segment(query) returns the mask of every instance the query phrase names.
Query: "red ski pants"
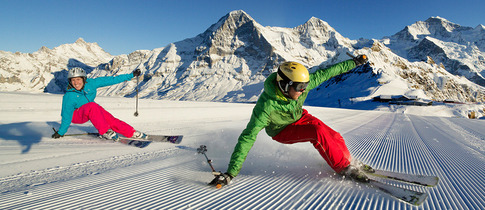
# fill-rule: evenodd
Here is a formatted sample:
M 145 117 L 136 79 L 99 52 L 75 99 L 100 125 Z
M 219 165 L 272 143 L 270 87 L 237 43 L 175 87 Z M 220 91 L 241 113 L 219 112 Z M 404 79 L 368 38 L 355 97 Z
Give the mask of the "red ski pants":
M 95 102 L 90 102 L 86 104 L 75 110 L 73 115 L 72 122 L 76 124 L 81 124 L 85 123 L 90 120 L 91 122 L 98 131 L 101 136 L 110 129 L 126 137 L 132 137 L 135 131 L 133 127 L 122 121 L 116 118 Z
M 289 125 L 273 138 L 275 140 L 281 143 L 288 144 L 303 142 L 311 142 L 321 155 L 335 172 L 339 173 L 348 166 L 349 166 L 351 158 L 350 154 L 343 138 L 340 134 L 329 127 L 317 118 L 309 114 L 307 110 L 304 109 L 301 119 Z

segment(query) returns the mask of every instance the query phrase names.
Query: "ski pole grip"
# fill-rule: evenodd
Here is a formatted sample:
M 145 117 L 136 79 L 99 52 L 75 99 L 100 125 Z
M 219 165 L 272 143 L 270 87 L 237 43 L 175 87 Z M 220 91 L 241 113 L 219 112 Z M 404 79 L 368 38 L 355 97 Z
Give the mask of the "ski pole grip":
M 205 145 L 200 145 L 200 146 L 197 150 L 198 153 L 205 154 L 206 151 L 207 153 L 207 149 Z

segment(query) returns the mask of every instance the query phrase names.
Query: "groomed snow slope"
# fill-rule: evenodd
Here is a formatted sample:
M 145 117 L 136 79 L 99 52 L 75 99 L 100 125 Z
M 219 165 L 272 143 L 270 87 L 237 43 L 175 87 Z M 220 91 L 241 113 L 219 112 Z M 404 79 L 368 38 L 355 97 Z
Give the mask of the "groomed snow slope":
M 202 144 L 207 145 L 209 158 L 213 160 L 216 170 L 225 170 L 238 136 L 248 121 L 253 104 L 242 104 L 140 100 L 139 117 L 134 117 L 134 98 L 98 97 L 97 101 L 115 116 L 148 133 L 157 134 L 181 134 L 186 135 L 181 145 L 153 143 L 147 148 L 141 149 L 86 137 L 65 137 L 61 139 L 51 139 L 52 127 L 58 127 L 62 95 L 0 93 L 0 209 L 416 209 L 485 209 L 485 121 L 453 118 L 429 117 L 383 112 L 307 107 L 310 113 L 318 117 L 343 135 L 352 154 L 357 158 L 377 168 L 399 172 L 440 176 L 440 182 L 437 187 L 432 188 L 388 182 L 402 187 L 430 193 L 428 199 L 419 207 L 411 206 L 372 188 L 345 180 L 335 175 L 309 143 L 286 145 L 275 142 L 262 131 L 248 157 L 240 174 L 231 185 L 219 190 L 205 186 L 212 178 L 209 167 L 202 155 L 196 153 L 195 149 Z M 71 126 L 69 133 L 95 131 L 91 124 Z

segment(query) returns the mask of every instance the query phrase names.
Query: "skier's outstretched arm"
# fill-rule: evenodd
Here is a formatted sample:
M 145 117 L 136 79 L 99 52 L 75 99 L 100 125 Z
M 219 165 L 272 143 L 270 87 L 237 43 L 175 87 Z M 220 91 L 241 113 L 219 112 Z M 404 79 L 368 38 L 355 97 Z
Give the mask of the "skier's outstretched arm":
M 253 146 L 255 141 L 258 134 L 262 129 L 268 125 L 269 121 L 269 115 L 257 104 L 254 109 L 250 120 L 247 126 L 243 131 L 239 137 L 237 143 L 231 156 L 231 159 L 228 166 L 227 172 L 214 175 L 217 176 L 208 184 L 216 186 L 219 184 L 222 186 L 229 184 L 232 179 L 238 175 L 246 158 L 249 151 Z

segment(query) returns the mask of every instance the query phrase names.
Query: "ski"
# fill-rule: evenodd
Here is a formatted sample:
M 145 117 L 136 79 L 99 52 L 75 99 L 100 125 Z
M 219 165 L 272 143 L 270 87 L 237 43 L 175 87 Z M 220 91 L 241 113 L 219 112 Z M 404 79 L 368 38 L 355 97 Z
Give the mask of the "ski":
M 123 138 L 121 136 L 117 142 L 127 145 L 136 147 L 141 148 L 147 147 L 153 141 L 141 140 L 137 140 L 135 139 Z
M 97 133 L 80 133 L 76 134 L 66 134 L 63 136 L 99 136 L 99 134 Z
M 439 177 L 435 176 L 420 175 L 401 173 L 387 171 L 374 169 L 375 171 L 376 172 L 372 172 L 364 171 L 366 174 L 371 176 L 395 180 L 409 183 L 414 184 L 420 185 L 428 187 L 433 187 L 437 185 L 439 181 Z
M 148 133 L 147 138 L 143 139 L 131 138 L 123 137 L 119 137 L 120 140 L 128 140 L 143 141 L 160 142 L 167 142 L 175 144 L 180 144 L 183 138 L 183 136 L 181 135 L 175 135 L 171 136 L 165 135 L 149 135 Z
M 167 142 L 175 144 L 180 144 L 183 138 L 183 136 L 179 135 L 174 136 L 156 135 L 148 135 L 147 138 L 143 139 L 132 138 L 120 137 L 119 138 L 118 142 L 128 145 L 133 146 L 140 148 L 143 148 L 149 145 L 150 143 L 155 142 Z
M 127 145 L 136 147 L 141 148 L 147 147 L 150 143 L 155 142 L 167 142 L 175 144 L 180 144 L 184 136 L 180 135 L 171 136 L 165 135 L 148 135 L 147 139 L 143 139 L 129 138 L 120 136 L 117 142 Z M 90 136 L 100 138 L 100 136 L 98 133 L 94 133 L 86 132 L 88 133 L 69 134 L 63 135 L 66 136 Z M 56 132 L 57 132 L 54 127 L 53 129 L 55 133 Z
M 130 146 L 133 146 L 139 148 L 143 148 L 149 145 L 152 141 L 146 140 L 131 139 L 129 138 L 119 137 L 119 141 L 113 141 L 116 142 Z M 97 139 L 105 141 L 112 141 L 101 138 L 99 134 L 97 133 L 82 133 L 80 134 L 68 134 L 63 136 L 73 136 L 71 137 L 80 136 L 87 136 L 94 137 Z
M 391 185 L 372 179 L 369 179 L 369 183 L 365 183 L 369 186 L 377 189 L 393 197 L 410 204 L 417 206 L 421 205 L 426 199 L 428 196 L 428 194 L 424 192 L 420 192 Z

